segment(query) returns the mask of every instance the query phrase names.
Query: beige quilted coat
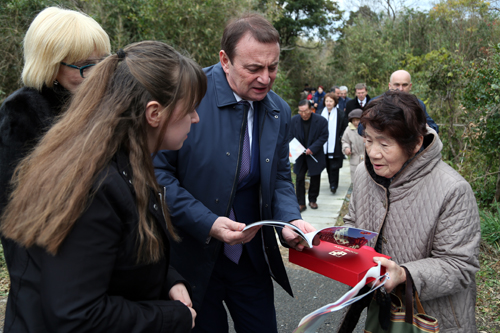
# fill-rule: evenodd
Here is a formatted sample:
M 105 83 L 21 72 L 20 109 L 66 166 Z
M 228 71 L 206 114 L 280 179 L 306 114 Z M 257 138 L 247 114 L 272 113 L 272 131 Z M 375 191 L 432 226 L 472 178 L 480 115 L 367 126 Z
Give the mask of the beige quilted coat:
M 358 134 L 357 128 L 350 121 L 348 126 L 344 132 L 342 139 L 342 153 L 345 154 L 345 149 L 348 148 L 351 150 L 351 154 L 349 157 L 350 164 L 351 182 L 352 182 L 354 178 L 354 174 L 357 167 L 364 159 L 365 150 L 364 141 L 363 137 Z
M 471 187 L 457 172 L 441 160 L 442 142 L 433 130 L 429 130 L 424 141 L 425 149 L 397 174 L 387 189 L 375 182 L 376 176 L 368 158 L 356 171 L 353 190 L 348 213 L 344 220 L 349 224 L 365 229 L 379 232 L 385 219 L 385 224 L 383 232 L 382 253 L 390 255 L 395 262 L 409 270 L 421 299 L 425 311 L 439 320 L 441 333 L 464 333 L 477 332 L 474 313 L 476 294 L 475 274 L 479 268 L 478 260 L 480 236 L 480 227 L 477 204 Z M 372 240 L 371 246 L 375 246 L 376 241 Z

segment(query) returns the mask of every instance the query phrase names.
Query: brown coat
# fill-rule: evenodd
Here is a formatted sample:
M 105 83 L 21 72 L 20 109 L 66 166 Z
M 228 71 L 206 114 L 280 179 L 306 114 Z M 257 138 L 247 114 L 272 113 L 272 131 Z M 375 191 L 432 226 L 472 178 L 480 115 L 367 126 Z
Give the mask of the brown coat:
M 375 181 L 377 177 L 368 158 L 356 171 L 353 191 L 348 213 L 345 217 L 346 222 L 357 227 L 380 232 L 385 219 L 383 232 L 382 253 L 390 255 L 396 263 L 408 269 L 420 296 L 425 311 L 438 319 L 442 333 L 464 333 L 477 332 L 475 318 L 476 285 L 475 275 L 479 268 L 478 260 L 480 237 L 480 225 L 477 204 L 471 187 L 457 172 L 441 160 L 442 143 L 434 130 L 430 130 L 423 141 L 425 149 L 397 174 L 387 189 Z M 375 246 L 376 241 L 372 240 L 371 246 Z
M 351 155 L 349 155 L 350 167 L 351 179 L 351 183 L 354 179 L 354 174 L 357 167 L 364 159 L 365 149 L 363 137 L 358 134 L 357 129 L 350 121 L 342 137 L 342 153 L 345 154 L 345 149 L 348 148 L 351 150 Z

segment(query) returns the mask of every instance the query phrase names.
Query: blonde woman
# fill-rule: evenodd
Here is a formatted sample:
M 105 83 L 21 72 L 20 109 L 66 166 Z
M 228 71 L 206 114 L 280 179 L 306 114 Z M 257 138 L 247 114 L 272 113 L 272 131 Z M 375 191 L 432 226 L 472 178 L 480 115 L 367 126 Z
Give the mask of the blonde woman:
M 96 64 L 102 58 L 110 53 L 110 43 L 108 35 L 95 20 L 80 12 L 53 7 L 49 7 L 40 12 L 32 22 L 24 38 L 24 66 L 22 74 L 23 87 L 15 92 L 6 99 L 0 108 L 0 212 L 5 206 L 9 192 L 9 183 L 14 169 L 19 161 L 37 142 L 41 136 L 52 124 L 55 117 L 61 114 L 64 105 L 77 88 L 90 73 Z M 3 242 L 6 252 L 6 260 L 10 265 L 9 245 Z
M 200 67 L 165 44 L 151 41 L 133 44 L 102 61 L 79 89 L 64 116 L 44 137 L 34 151 L 19 164 L 14 177 L 14 191 L 2 217 L 2 235 L 15 242 L 17 247 L 15 265 L 10 268 L 13 289 L 9 295 L 4 332 L 188 332 L 193 326 L 196 313 L 193 309 L 187 283 L 169 265 L 169 239 L 177 239 L 162 199 L 165 194 L 156 182 L 151 155 L 161 149 L 178 150 L 186 138 L 192 124 L 199 121 L 195 108 L 206 92 L 206 77 Z
M 95 20 L 80 12 L 53 7 L 49 7 L 40 12 L 32 22 L 24 38 L 24 65 L 22 75 L 23 87 L 9 96 L 0 107 L 0 213 L 6 205 L 11 188 L 9 183 L 16 165 L 35 145 L 43 134 L 52 126 L 55 118 L 63 112 L 64 106 L 79 85 L 89 74 L 99 60 L 110 53 L 110 43 L 108 35 Z M 1 237 L 5 258 L 12 278 L 11 294 L 15 294 L 18 287 L 15 274 L 22 271 L 12 270 L 13 267 L 23 267 L 27 259 L 26 255 L 19 255 L 18 248 L 14 242 Z M 79 70 L 68 66 L 79 66 Z

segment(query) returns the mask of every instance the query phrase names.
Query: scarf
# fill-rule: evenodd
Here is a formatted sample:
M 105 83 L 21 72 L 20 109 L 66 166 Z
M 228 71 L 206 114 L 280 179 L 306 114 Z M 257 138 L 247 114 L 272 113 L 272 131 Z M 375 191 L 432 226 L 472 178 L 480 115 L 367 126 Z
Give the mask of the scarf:
M 333 155 L 334 153 L 336 143 L 337 131 L 337 106 L 335 106 L 329 114 L 327 107 L 324 108 L 321 114 L 328 122 L 329 137 L 327 141 L 324 145 L 324 151 L 325 155 L 329 154 Z

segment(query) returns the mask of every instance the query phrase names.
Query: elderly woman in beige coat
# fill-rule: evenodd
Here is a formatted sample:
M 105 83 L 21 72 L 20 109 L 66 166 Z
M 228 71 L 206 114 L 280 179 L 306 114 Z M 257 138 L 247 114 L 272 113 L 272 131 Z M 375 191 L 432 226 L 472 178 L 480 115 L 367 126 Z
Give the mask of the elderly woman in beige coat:
M 475 313 L 476 290 L 475 275 L 479 268 L 478 258 L 480 238 L 480 227 L 477 204 L 471 187 L 455 170 L 441 160 L 442 143 L 435 131 L 426 126 L 426 119 L 417 99 L 412 95 L 397 91 L 390 91 L 373 101 L 362 114 L 361 121 L 365 128 L 366 159 L 364 165 L 359 165 L 355 174 L 354 186 L 348 213 L 345 217 L 346 224 L 360 228 L 379 232 L 379 237 L 370 244 L 380 253 L 391 256 L 392 260 L 377 258 L 386 269 L 390 277 L 384 288 L 389 292 L 406 281 L 405 267 L 409 273 L 427 314 L 438 319 L 441 333 L 465 333 L 476 332 Z
M 348 117 L 349 123 L 342 137 L 342 154 L 349 156 L 351 181 L 352 183 L 354 179 L 354 174 L 356 169 L 359 164 L 363 162 L 365 153 L 364 140 L 358 133 L 358 127 L 362 113 L 362 109 L 355 109 L 349 113 Z

